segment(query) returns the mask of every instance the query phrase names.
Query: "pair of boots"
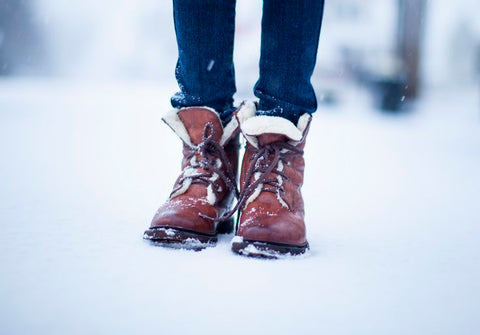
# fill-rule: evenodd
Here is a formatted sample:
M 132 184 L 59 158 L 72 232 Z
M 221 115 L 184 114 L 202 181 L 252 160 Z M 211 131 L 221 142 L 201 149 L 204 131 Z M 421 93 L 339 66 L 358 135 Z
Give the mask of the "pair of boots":
M 212 109 L 201 107 L 191 107 L 172 111 L 162 118 L 183 141 L 182 171 L 169 198 L 157 211 L 148 230 L 144 234 L 144 238 L 161 245 L 198 250 L 215 245 L 218 233 L 231 233 L 234 225 L 233 215 L 238 212 L 235 236 L 232 241 L 232 251 L 248 256 L 275 258 L 285 254 L 303 254 L 308 248 L 304 219 L 304 206 L 301 194 L 304 168 L 303 150 L 311 118 L 309 114 L 303 115 L 296 126 L 287 119 L 271 116 L 256 116 L 256 106 L 252 103 L 243 103 L 235 113 L 233 118 L 224 128 L 217 113 Z M 238 136 L 239 130 L 247 141 L 237 189 L 237 175 L 239 148 Z M 232 205 L 235 197 L 239 198 L 234 207 Z

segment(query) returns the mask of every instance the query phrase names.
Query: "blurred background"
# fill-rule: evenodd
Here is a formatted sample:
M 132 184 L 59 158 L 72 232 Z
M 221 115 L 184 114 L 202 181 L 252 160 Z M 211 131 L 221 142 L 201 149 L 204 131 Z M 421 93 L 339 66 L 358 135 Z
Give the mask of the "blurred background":
M 170 107 L 169 98 L 178 89 L 173 75 L 177 54 L 170 0 L 0 0 L 0 334 L 298 334 L 480 335 L 480 216 L 480 0 L 327 0 L 316 69 L 312 79 L 319 102 L 305 150 L 306 161 L 304 194 L 310 253 L 304 258 L 273 262 L 235 257 L 230 251 L 231 235 L 221 236 L 217 246 L 198 253 L 152 247 L 141 238 L 159 204 L 167 198 L 179 171 L 181 143 L 160 119 Z M 252 88 L 258 76 L 262 0 L 237 0 L 235 52 L 237 87 L 236 101 L 253 98 Z
M 454 5 L 448 0 L 339 0 L 326 3 L 326 12 L 318 57 L 318 65 L 314 79 L 320 100 L 327 103 L 340 102 L 345 81 L 372 90 L 374 104 L 380 109 L 393 111 L 404 109 L 424 92 L 434 88 L 478 86 L 480 69 L 480 22 L 476 13 L 480 10 L 480 4 L 474 0 L 459 0 Z M 170 3 L 156 0 L 114 1 L 73 0 L 68 2 L 57 0 L 0 0 L 0 74 L 1 78 L 24 77 L 52 77 L 112 80 L 138 80 L 170 83 L 174 81 L 173 72 L 176 56 L 176 51 Z M 261 1 L 245 0 L 238 3 L 236 47 L 235 51 L 240 97 L 249 94 L 257 73 L 261 11 Z

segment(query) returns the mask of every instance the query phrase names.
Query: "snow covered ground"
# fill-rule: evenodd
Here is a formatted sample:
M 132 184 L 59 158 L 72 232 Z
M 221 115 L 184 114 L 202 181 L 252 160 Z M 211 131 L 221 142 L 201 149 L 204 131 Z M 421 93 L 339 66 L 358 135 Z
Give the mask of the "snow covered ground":
M 323 106 L 314 119 L 306 154 L 307 165 L 305 191 L 310 252 L 306 257 L 274 261 L 249 259 L 231 254 L 228 244 L 232 236 L 223 236 L 217 247 L 200 252 L 155 248 L 141 239 L 158 205 L 167 197 L 180 166 L 180 143 L 160 119 L 175 88 L 144 82 L 115 83 L 65 82 L 58 80 L 17 80 L 0 81 L 0 224 L 0 334 L 390 334 L 478 334 L 480 302 L 480 118 L 478 92 L 475 88 L 427 92 L 414 113 L 398 115 L 382 115 L 370 108 L 367 95 L 352 89 L 338 106 Z

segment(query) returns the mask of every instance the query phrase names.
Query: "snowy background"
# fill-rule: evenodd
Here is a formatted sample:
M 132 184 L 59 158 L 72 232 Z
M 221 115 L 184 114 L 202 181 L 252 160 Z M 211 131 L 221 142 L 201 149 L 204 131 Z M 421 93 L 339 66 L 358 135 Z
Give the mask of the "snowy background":
M 177 88 L 173 75 L 176 53 L 170 2 L 154 0 L 121 1 L 38 0 L 31 3 L 30 20 L 42 42 L 35 52 L 0 65 L 10 75 L 0 76 L 0 334 L 323 334 L 480 334 L 480 109 L 478 63 L 480 34 L 478 1 L 428 0 L 423 49 L 421 96 L 402 113 L 383 113 L 377 110 L 370 90 L 350 77 L 340 59 L 345 48 L 356 48 L 369 55 L 392 52 L 394 40 L 395 1 L 327 1 L 317 69 L 313 79 L 321 105 L 313 123 L 306 150 L 307 165 L 304 190 L 310 251 L 305 257 L 275 261 L 248 259 L 233 255 L 228 247 L 232 236 L 222 236 L 217 247 L 200 252 L 155 248 L 141 239 L 158 205 L 166 198 L 179 171 L 181 143 L 160 120 Z M 238 0 L 236 51 L 238 99 L 250 98 L 257 71 L 261 1 Z M 324 90 L 335 93 L 335 102 L 326 104 Z M 8 39 L 0 32 L 0 45 Z

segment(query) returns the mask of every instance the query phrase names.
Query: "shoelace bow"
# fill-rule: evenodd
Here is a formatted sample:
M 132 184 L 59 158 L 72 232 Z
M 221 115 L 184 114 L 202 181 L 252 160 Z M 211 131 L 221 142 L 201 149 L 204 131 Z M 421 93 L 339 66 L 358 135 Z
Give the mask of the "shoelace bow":
M 260 184 L 263 184 L 261 191 L 275 193 L 280 192 L 284 195 L 285 191 L 283 186 L 277 178 L 267 179 L 268 175 L 273 174 L 281 176 L 286 181 L 290 180 L 284 172 L 277 169 L 278 164 L 280 161 L 284 164 L 288 164 L 289 159 L 299 155 L 303 155 L 303 151 L 288 143 L 279 141 L 268 144 L 260 148 L 249 147 L 248 149 L 255 152 L 250 158 L 251 163 L 246 173 L 245 182 L 245 186 L 238 196 L 238 200 L 236 204 L 231 210 L 220 217 L 215 221 L 224 221 L 232 217 L 237 210 L 245 205 L 247 201 L 252 195 Z M 253 177 L 258 173 L 260 173 L 257 178 Z M 265 187 L 266 184 L 271 187 Z
M 224 182 L 228 191 L 232 190 L 235 192 L 235 196 L 238 197 L 239 193 L 235 182 L 236 177 L 231 164 L 225 152 L 224 147 L 215 140 L 216 131 L 212 123 L 209 122 L 205 124 L 202 142 L 194 147 L 189 147 L 189 153 L 186 158 L 189 162 L 198 153 L 201 159 L 197 164 L 190 164 L 190 168 L 200 168 L 208 172 L 185 175 L 178 181 L 178 186 L 172 191 L 171 196 L 181 189 L 186 179 L 191 179 L 191 184 L 198 184 L 211 185 L 216 187 L 216 191 L 220 191 L 220 186 L 214 184 L 212 177 L 214 173 L 218 175 L 220 179 Z M 217 157 L 221 162 L 224 167 L 225 165 L 225 172 L 219 167 L 217 167 Z

